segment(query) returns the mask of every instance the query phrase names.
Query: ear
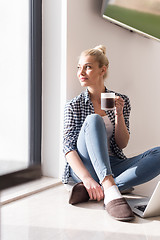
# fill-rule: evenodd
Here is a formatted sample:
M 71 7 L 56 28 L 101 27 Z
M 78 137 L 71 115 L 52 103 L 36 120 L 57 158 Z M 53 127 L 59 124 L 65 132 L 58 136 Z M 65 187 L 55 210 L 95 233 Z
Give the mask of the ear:
M 103 67 L 102 65 L 101 72 L 103 76 L 106 72 L 108 70 L 106 69 L 108 68 L 104 65 Z

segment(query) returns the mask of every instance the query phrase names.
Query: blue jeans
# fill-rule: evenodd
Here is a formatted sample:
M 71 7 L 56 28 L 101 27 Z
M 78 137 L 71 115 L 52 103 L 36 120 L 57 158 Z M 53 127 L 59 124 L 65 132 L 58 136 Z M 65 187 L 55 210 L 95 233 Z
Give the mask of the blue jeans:
M 92 114 L 87 117 L 82 127 L 78 138 L 77 145 L 77 151 L 81 159 L 95 181 L 99 182 L 100 184 L 107 175 L 113 175 L 116 184 L 121 191 L 129 188 L 134 186 L 142 184 L 152 179 L 160 174 L 160 147 L 153 148 L 137 156 L 130 158 L 125 159 L 121 159 L 116 156 L 109 156 L 108 151 L 107 138 L 107 134 L 104 122 L 101 116 L 97 114 Z M 81 181 L 71 168 L 71 176 L 76 183 Z

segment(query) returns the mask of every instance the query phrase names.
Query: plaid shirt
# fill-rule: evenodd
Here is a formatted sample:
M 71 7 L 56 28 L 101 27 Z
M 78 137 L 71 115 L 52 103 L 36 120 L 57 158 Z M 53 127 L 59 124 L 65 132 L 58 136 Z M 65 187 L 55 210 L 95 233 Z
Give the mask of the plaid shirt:
M 81 94 L 70 101 L 66 103 L 64 111 L 64 121 L 63 142 L 63 151 L 65 155 L 70 151 L 75 150 L 77 150 L 77 141 L 79 133 L 83 124 L 83 123 L 88 115 L 93 114 L 95 113 L 93 105 L 89 96 L 89 93 L 87 88 L 86 91 L 82 92 Z M 113 125 L 113 134 L 110 140 L 110 146 L 113 153 L 117 156 L 122 159 L 126 158 L 126 157 L 123 152 L 118 146 L 115 141 L 114 132 L 115 134 L 115 118 L 114 111 L 112 110 L 107 110 L 106 113 L 110 120 Z M 117 93 L 115 93 L 116 96 L 120 96 L 124 101 L 124 105 L 123 112 L 125 123 L 129 133 L 130 133 L 129 126 L 129 117 L 131 108 L 129 99 L 127 96 Z M 70 167 L 67 161 L 65 167 L 64 172 L 62 178 L 62 182 L 64 183 L 68 183 L 70 174 Z M 114 92 L 107 89 L 106 88 L 106 92 Z

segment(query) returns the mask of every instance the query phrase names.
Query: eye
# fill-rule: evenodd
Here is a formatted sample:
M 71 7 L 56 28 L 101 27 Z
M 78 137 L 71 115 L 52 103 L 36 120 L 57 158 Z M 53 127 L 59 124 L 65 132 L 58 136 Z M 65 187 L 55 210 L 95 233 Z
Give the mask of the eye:
M 91 67 L 92 66 L 88 65 L 87 64 L 86 69 L 91 69 Z
M 77 66 L 77 70 L 80 70 L 80 66 Z

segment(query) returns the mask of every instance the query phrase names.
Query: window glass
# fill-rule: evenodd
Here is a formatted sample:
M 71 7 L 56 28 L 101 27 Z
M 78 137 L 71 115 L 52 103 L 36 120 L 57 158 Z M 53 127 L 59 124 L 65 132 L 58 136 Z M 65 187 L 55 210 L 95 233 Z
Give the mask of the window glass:
M 0 27 L 1 31 L 0 44 L 0 167 L 0 175 L 25 168 L 29 162 L 29 70 L 29 28 L 30 24 L 29 9 L 29 0 L 0 0 Z

